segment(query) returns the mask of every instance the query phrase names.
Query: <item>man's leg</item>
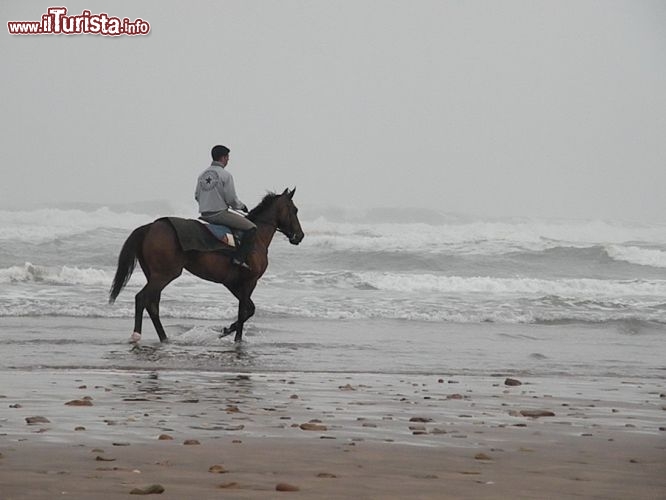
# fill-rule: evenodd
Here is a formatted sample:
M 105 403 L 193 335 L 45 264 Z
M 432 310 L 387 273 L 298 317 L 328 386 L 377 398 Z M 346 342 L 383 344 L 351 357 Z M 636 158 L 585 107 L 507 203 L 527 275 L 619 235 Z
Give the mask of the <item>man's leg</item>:
M 256 234 L 256 225 L 246 218 L 235 213 L 224 210 L 213 214 L 202 215 L 202 219 L 209 223 L 225 225 L 233 229 L 239 229 L 243 231 L 241 244 L 236 254 L 235 260 L 237 264 L 241 265 L 245 264 L 245 267 L 249 267 L 246 263 L 246 259 L 252 248 Z

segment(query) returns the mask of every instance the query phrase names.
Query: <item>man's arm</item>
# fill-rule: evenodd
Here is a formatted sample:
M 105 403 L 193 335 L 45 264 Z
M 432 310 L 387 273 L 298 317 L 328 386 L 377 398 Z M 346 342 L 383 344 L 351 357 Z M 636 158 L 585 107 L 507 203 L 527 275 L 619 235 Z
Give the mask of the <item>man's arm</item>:
M 227 204 L 233 208 L 237 210 L 243 210 L 247 211 L 247 208 L 244 203 L 241 202 L 236 193 L 235 188 L 233 177 L 230 173 L 228 178 L 224 184 L 223 190 L 224 198 Z

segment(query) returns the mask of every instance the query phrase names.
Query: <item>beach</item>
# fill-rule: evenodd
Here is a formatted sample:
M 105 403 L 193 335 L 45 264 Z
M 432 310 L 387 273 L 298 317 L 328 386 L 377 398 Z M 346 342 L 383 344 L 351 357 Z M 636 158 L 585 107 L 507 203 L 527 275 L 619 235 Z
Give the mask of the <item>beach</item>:
M 0 402 L 0 481 L 3 500 L 53 498 L 124 498 L 133 490 L 159 485 L 164 489 L 159 498 L 408 498 L 661 498 L 666 490 L 666 393 L 659 368 L 646 366 L 635 376 L 616 376 L 619 366 L 612 348 L 604 355 L 608 362 L 593 361 L 594 369 L 563 372 L 544 355 L 534 356 L 534 342 L 550 353 L 548 327 L 541 333 L 529 326 L 533 339 L 529 348 L 520 327 L 513 327 L 514 341 L 498 325 L 450 325 L 451 346 L 440 350 L 440 368 L 413 369 L 420 359 L 433 358 L 424 324 L 414 327 L 426 347 L 419 356 L 405 337 L 402 356 L 385 338 L 394 338 L 398 326 L 409 332 L 409 325 L 384 323 L 353 332 L 336 322 L 272 320 L 274 353 L 263 335 L 266 320 L 258 320 L 241 347 L 226 339 L 209 339 L 208 351 L 218 366 L 200 366 L 200 352 L 192 353 L 200 369 L 192 370 L 187 357 L 194 343 L 178 331 L 214 332 L 214 323 L 196 320 L 193 325 L 167 324 L 173 342 L 163 346 L 148 337 L 140 348 L 126 344 L 127 320 L 66 318 L 1 319 L 3 341 L 10 345 L 17 329 L 42 340 L 8 349 L 15 354 L 3 362 Z M 347 363 L 299 362 L 305 369 L 295 370 L 282 352 L 316 351 L 308 345 L 316 338 L 328 338 L 337 327 L 344 352 L 357 337 L 362 351 L 373 341 L 380 350 L 393 349 L 396 361 L 392 370 L 381 361 L 368 361 L 350 356 Z M 509 347 L 475 369 L 474 359 L 459 341 L 476 330 L 479 348 L 503 342 Z M 41 365 L 27 364 L 35 345 L 50 345 L 52 356 L 39 355 Z M 570 365 L 581 353 L 561 347 L 562 364 Z M 635 333 L 639 351 L 652 341 L 649 333 Z M 332 340 L 330 360 L 345 359 Z M 446 362 L 466 355 L 467 368 Z M 270 363 L 270 358 L 284 360 L 282 368 Z M 288 484 L 299 491 L 276 491 Z M 76 352 L 89 359 L 88 364 L 76 359 Z M 574 334 L 574 327 L 553 327 Z
M 107 302 L 119 248 L 132 229 L 168 212 L 162 205 L 147 215 L 129 207 L 46 208 L 27 211 L 0 210 L 0 499 L 122 498 L 143 492 L 165 498 L 452 498 L 584 498 L 653 499 L 666 497 L 666 364 L 666 245 L 664 225 L 597 221 L 482 219 L 400 211 L 403 223 L 356 213 L 346 218 L 335 211 L 305 214 L 301 220 L 306 237 L 297 248 L 280 236 L 271 244 L 269 268 L 253 295 L 257 313 L 246 324 L 241 345 L 219 335 L 236 317 L 237 303 L 226 289 L 185 272 L 164 290 L 159 310 L 170 342 L 161 344 L 147 315 L 140 345 L 127 343 L 133 328 L 134 296 L 146 281 L 138 267 L 114 305 Z M 192 216 L 184 210 L 171 214 Z

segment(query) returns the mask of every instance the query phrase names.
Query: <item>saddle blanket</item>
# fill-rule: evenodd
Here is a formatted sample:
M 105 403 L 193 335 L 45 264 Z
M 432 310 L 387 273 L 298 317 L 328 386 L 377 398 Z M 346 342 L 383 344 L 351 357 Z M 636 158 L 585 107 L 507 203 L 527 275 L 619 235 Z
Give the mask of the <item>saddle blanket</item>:
M 174 217 L 164 217 L 174 229 L 181 247 L 185 251 L 217 251 L 221 250 L 236 251 L 234 234 L 231 229 L 225 226 L 203 223 L 197 220 Z

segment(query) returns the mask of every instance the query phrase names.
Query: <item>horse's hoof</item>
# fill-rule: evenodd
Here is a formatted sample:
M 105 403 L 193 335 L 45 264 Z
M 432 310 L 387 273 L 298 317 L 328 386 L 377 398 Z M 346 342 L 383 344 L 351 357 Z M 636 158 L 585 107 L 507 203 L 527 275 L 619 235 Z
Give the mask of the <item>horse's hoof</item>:
M 141 340 L 141 333 L 137 332 L 133 332 L 130 337 L 129 342 L 129 343 L 136 344 Z

